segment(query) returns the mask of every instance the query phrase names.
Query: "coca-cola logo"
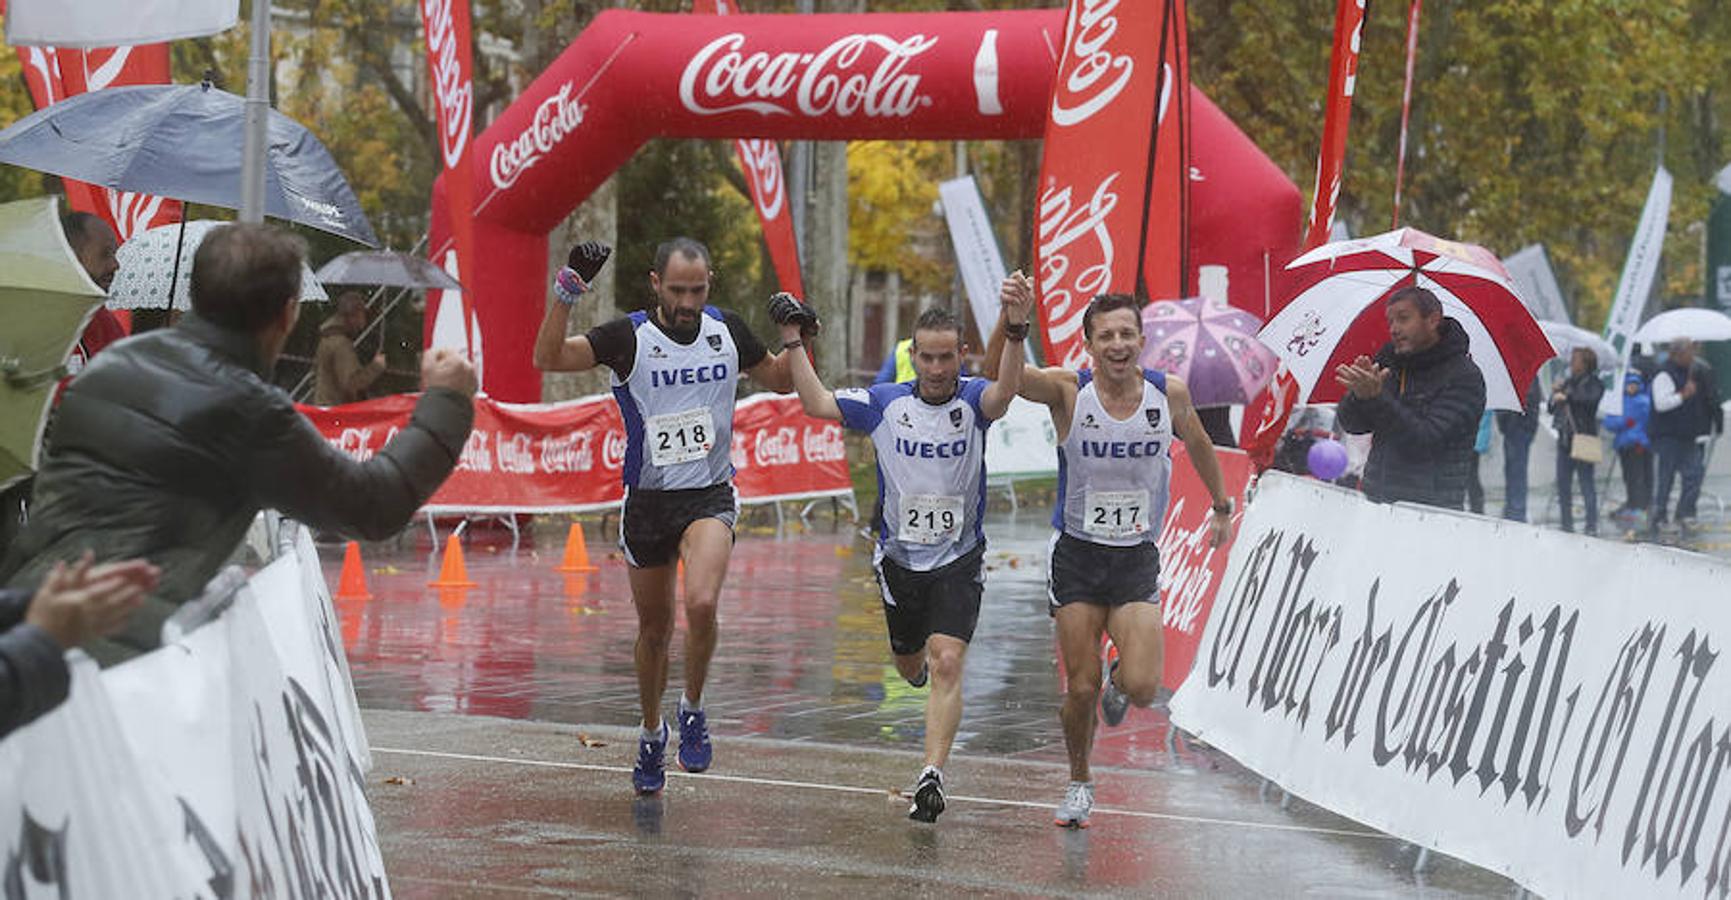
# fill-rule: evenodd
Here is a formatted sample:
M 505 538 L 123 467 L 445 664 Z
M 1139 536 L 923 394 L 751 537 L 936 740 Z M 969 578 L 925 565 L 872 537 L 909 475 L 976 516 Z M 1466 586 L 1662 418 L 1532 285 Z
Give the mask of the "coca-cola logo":
M 1074 187 L 1051 182 L 1040 198 L 1039 242 L 1040 291 L 1045 309 L 1045 333 L 1051 346 L 1061 349 L 1063 366 L 1076 367 L 1082 363 L 1086 350 L 1080 338 L 1084 311 L 1093 296 L 1108 291 L 1115 258 L 1115 248 L 1106 220 L 1119 202 L 1113 187 L 1120 174 L 1115 172 L 1101 180 L 1084 206 L 1074 204 Z M 1082 253 L 1075 261 L 1071 254 Z
M 426 33 L 427 48 L 439 110 L 441 149 L 446 168 L 455 167 L 465 151 L 471 130 L 472 108 L 472 83 L 465 74 L 459 41 L 468 36 L 456 34 L 452 0 L 422 0 L 422 15 Z
M 739 153 L 754 186 L 754 193 L 760 215 L 767 221 L 776 218 L 783 208 L 785 195 L 779 153 L 774 141 L 759 139 L 738 141 Z
M 561 435 L 549 435 L 541 441 L 540 462 L 543 471 L 549 473 L 587 472 L 593 468 L 593 455 L 590 445 L 590 436 L 586 433 L 573 433 Z
M 536 457 L 531 436 L 519 433 L 495 433 L 495 444 L 498 463 L 500 471 L 510 474 L 533 475 L 536 471 Z
M 743 111 L 771 114 L 850 117 L 859 114 L 877 118 L 905 118 L 933 101 L 919 93 L 920 74 L 906 71 L 912 60 L 936 44 L 938 38 L 916 34 L 900 40 L 883 34 L 855 34 L 842 37 L 817 52 L 744 52 L 745 35 L 733 32 L 709 42 L 692 57 L 681 76 L 678 93 L 685 108 L 696 115 L 713 115 Z
M 493 148 L 490 161 L 490 175 L 496 187 L 503 189 L 512 186 L 527 169 L 534 165 L 578 127 L 584 119 L 586 108 L 572 99 L 573 84 L 568 81 L 554 94 L 540 104 L 530 125 L 509 141 L 500 143 Z
M 1215 593 L 1216 581 L 1223 576 L 1230 544 L 1214 546 L 1209 541 L 1211 516 L 1205 506 L 1195 519 L 1186 518 L 1186 497 L 1176 496 L 1157 543 L 1160 555 L 1165 627 L 1189 635 L 1197 635 L 1206 621 L 1208 601 Z M 1234 533 L 1243 514 L 1241 504 L 1235 504 L 1235 511 L 1232 518 Z
M 603 466 L 608 469 L 618 469 L 622 467 L 627 449 L 627 442 L 625 434 L 621 431 L 609 431 L 603 442 Z
M 111 217 L 117 225 L 120 238 L 123 242 L 148 230 L 162 211 L 164 199 L 153 195 L 107 190 L 105 194 Z
M 373 457 L 374 453 L 371 448 L 373 430 L 369 429 L 351 427 L 342 429 L 337 437 L 328 441 L 333 447 L 357 462 L 365 462 Z
M 1052 102 L 1051 117 L 1054 125 L 1071 126 L 1085 121 L 1114 101 L 1129 83 L 1134 74 L 1135 62 L 1130 53 L 1115 53 L 1109 46 L 1119 30 L 1115 13 L 1119 0 L 1084 0 L 1071 5 L 1066 32 L 1070 40 L 1065 56 L 1070 68 L 1059 79 Z
M 755 437 L 754 458 L 756 464 L 765 466 L 796 465 L 800 462 L 799 444 L 794 427 L 784 426 L 773 429 L 766 429 L 757 433 Z
M 471 432 L 460 455 L 457 468 L 466 471 L 489 473 L 493 471 L 493 456 L 490 449 L 487 432 L 477 430 Z
M 830 424 L 819 427 L 805 426 L 802 440 L 805 457 L 808 462 L 825 462 L 846 461 L 846 451 L 842 430 L 838 425 Z

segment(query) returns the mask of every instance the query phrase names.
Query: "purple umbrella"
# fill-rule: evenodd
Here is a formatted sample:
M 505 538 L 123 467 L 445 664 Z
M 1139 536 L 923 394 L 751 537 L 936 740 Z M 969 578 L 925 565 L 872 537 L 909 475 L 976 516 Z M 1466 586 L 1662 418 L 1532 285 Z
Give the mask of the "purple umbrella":
M 1185 381 L 1194 404 L 1199 407 L 1246 403 L 1271 381 L 1279 358 L 1256 337 L 1263 323 L 1251 313 L 1202 298 L 1155 302 L 1144 308 L 1142 314 L 1147 343 L 1140 360 L 1143 366 L 1176 375 Z

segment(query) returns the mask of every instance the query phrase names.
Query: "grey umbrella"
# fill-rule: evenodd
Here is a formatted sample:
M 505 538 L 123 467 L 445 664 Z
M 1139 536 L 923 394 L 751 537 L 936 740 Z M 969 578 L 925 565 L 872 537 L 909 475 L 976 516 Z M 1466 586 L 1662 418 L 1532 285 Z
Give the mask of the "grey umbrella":
M 409 254 L 389 251 L 357 251 L 340 255 L 328 262 L 318 270 L 317 277 L 322 284 L 375 285 L 396 287 L 453 290 L 461 290 L 461 285 L 443 269 L 426 259 Z
M 241 207 L 244 99 L 206 85 L 147 85 L 110 88 L 67 98 L 28 116 L 0 132 L 0 161 L 114 189 L 145 193 L 233 209 Z M 380 243 L 342 173 L 319 139 L 293 119 L 272 110 L 269 117 L 269 146 L 266 160 L 265 215 L 302 224 L 371 246 Z

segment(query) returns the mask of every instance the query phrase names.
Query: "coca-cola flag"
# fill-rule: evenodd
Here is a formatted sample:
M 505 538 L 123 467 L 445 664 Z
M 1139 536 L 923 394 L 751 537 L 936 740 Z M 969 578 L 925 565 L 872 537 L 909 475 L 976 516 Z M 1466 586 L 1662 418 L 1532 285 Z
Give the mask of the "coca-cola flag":
M 1094 295 L 1109 292 L 1135 292 L 1147 221 L 1145 206 L 1157 149 L 1153 143 L 1161 107 L 1162 35 L 1171 35 L 1172 0 L 1072 0 L 1045 130 L 1036 248 L 1042 338 L 1047 363 L 1079 368 L 1085 360 L 1082 331 L 1083 312 Z
M 460 280 L 475 281 L 473 212 L 475 204 L 471 164 L 473 101 L 470 6 L 467 0 L 420 0 L 430 76 L 435 94 L 441 155 L 444 164 L 448 223 L 454 242 Z M 460 299 L 465 350 L 473 357 L 476 347 L 472 291 L 443 291 L 438 304 L 449 302 L 453 295 Z M 429 258 L 442 265 L 446 247 L 434 245 Z M 429 335 L 438 312 L 430 309 L 426 318 Z
M 1143 237 L 1135 284 L 1151 299 L 1173 299 L 1193 296 L 1189 248 L 1191 167 L 1190 160 L 1190 83 L 1188 64 L 1186 3 L 1182 0 L 1166 0 L 1159 46 L 1159 100 L 1150 160 L 1147 198 L 1143 208 Z
M 765 241 L 782 290 L 804 298 L 797 242 L 793 227 L 778 146 L 775 141 L 766 139 L 737 139 L 735 147 L 740 166 L 747 180 L 753 204 L 758 213 Z M 700 14 L 732 15 L 739 11 L 731 0 L 695 0 L 693 10 Z
M 22 45 L 17 50 L 35 107 L 42 109 L 68 97 L 113 86 L 168 83 L 170 72 L 169 45 L 160 43 L 134 47 L 126 46 L 86 50 Z M 181 202 L 145 194 L 111 190 L 69 179 L 61 179 L 70 208 L 99 216 L 115 229 L 122 242 L 153 227 L 179 221 L 182 211 Z
M 1223 581 L 1233 542 L 1232 537 L 1216 547 L 1209 542 L 1213 498 L 1190 462 L 1184 444 L 1173 444 L 1170 499 L 1157 541 L 1161 568 L 1161 596 L 1165 639 L 1162 684 L 1175 692 L 1184 682 L 1192 666 L 1205 627 Z M 1245 452 L 1229 448 L 1216 448 L 1226 494 L 1234 501 L 1234 537 L 1244 514 L 1244 496 L 1251 474 L 1251 464 Z
M 1307 251 L 1328 242 L 1342 183 L 1348 126 L 1357 77 L 1360 43 L 1366 12 L 1366 0 L 1338 0 L 1334 41 L 1322 139 L 1312 203 L 1303 249 Z

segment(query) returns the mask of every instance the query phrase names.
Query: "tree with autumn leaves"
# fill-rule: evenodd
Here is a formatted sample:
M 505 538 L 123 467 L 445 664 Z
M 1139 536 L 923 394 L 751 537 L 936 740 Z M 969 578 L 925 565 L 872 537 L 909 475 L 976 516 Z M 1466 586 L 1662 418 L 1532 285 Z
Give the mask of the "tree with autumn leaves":
M 1662 283 L 1671 296 L 1694 295 L 1701 281 L 1699 243 L 1714 173 L 1726 163 L 1727 96 L 1716 50 L 1730 36 L 1730 23 L 1709 0 L 1488 0 L 1472 4 L 1430 3 L 1422 20 L 1402 223 L 1507 253 L 1533 242 L 1545 243 L 1582 325 L 1602 323 L 1654 165 L 1662 159 L 1677 179 Z M 436 156 L 416 7 L 410 0 L 278 0 L 276 102 L 326 141 L 386 242 L 406 250 L 424 232 Z M 1332 35 L 1334 0 L 1189 0 L 1193 79 L 1307 192 L 1312 188 Z M 670 233 L 702 229 L 716 244 L 719 301 L 752 311 L 774 280 L 727 143 L 656 140 L 618 174 L 620 271 L 642 270 L 648 242 Z M 936 204 L 936 182 L 956 174 L 952 145 L 861 141 L 849 147 L 849 263 L 863 272 L 896 273 L 906 292 L 945 295 L 954 289 L 953 268 Z M 1389 228 L 1400 112 L 1407 2 L 1372 3 L 1365 31 L 1339 216 L 1357 235 Z M 478 130 L 603 6 L 579 2 L 499 0 L 474 3 Z M 1036 142 L 974 143 L 965 146 L 967 169 L 976 175 L 1011 267 L 1028 267 L 1040 152 Z M 175 79 L 194 82 L 208 70 L 231 91 L 244 84 L 245 25 L 221 36 L 175 44 Z M 14 119 L 31 108 L 14 53 L 0 59 L 0 116 Z M 0 199 L 39 193 L 52 180 L 11 169 L 0 173 Z M 872 3 L 872 11 L 933 10 L 942 6 L 929 0 Z M 318 259 L 351 248 L 311 234 Z M 650 0 L 635 7 L 671 13 L 687 7 L 681 0 Z M 1008 8 L 1011 3 L 952 0 L 950 9 Z M 748 5 L 753 12 L 792 12 L 791 0 Z M 622 282 L 618 303 L 629 307 L 643 298 Z

